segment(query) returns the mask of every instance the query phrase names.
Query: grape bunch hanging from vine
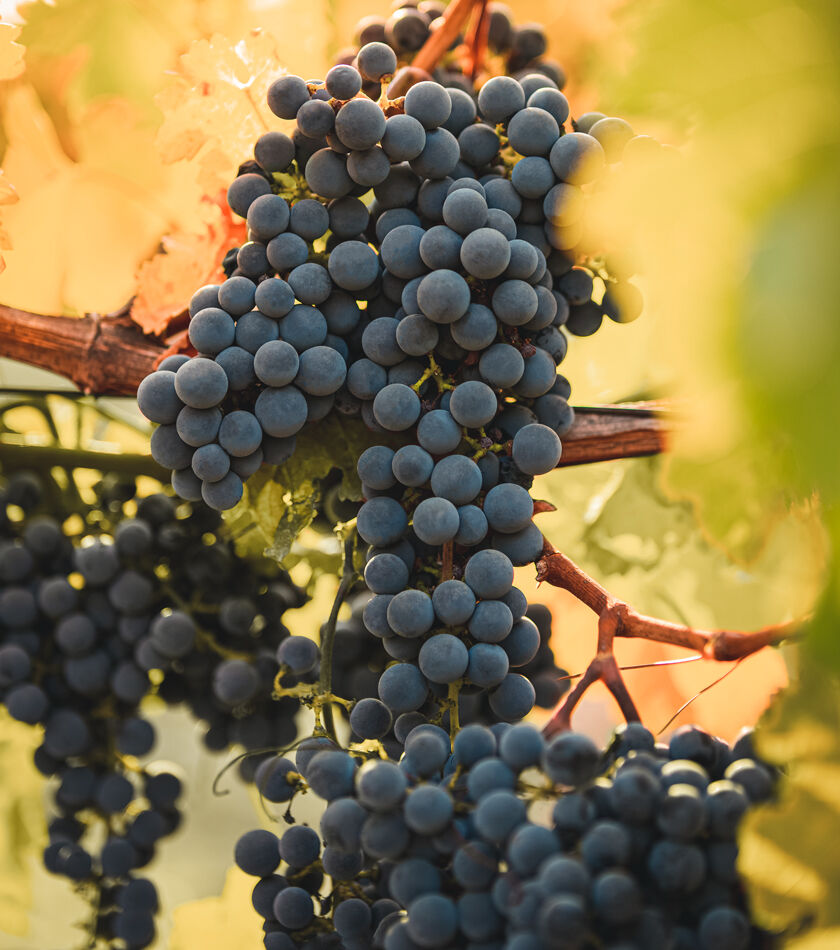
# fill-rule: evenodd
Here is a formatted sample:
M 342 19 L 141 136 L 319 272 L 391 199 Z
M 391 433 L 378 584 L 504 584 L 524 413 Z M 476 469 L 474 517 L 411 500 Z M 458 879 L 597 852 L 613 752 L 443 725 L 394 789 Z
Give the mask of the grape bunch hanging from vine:
M 39 515 L 40 487 L 25 475 L 10 478 L 4 502 L 24 513 L 3 523 L 0 672 L 4 703 L 13 718 L 46 726 L 36 765 L 59 781 L 45 864 L 89 890 L 95 910 L 90 946 L 145 947 L 154 940 L 155 887 L 136 873 L 178 823 L 179 778 L 133 765 L 154 743 L 138 705 L 150 689 L 208 722 L 211 747 L 245 746 L 239 769 L 292 825 L 281 836 L 259 829 L 240 838 L 234 860 L 257 880 L 252 903 L 264 921 L 265 950 L 459 947 L 528 950 L 627 947 L 734 950 L 777 945 L 777 937 L 752 923 L 736 868 L 738 823 L 751 804 L 772 799 L 778 774 L 758 758 L 748 732 L 733 745 L 686 726 L 665 745 L 643 726 L 612 651 L 617 636 L 679 645 L 711 659 L 734 660 L 797 635 L 798 626 L 707 632 L 645 616 L 611 595 L 545 539 L 536 520 L 552 507 L 532 495 L 536 480 L 563 465 L 660 451 L 665 424 L 648 408 L 574 411 L 571 383 L 556 370 L 577 338 L 637 319 L 643 309 L 630 255 L 601 245 L 586 219 L 590 196 L 625 163 L 659 161 L 664 147 L 617 117 L 591 112 L 572 119 L 562 69 L 545 59 L 545 35 L 534 25 L 517 28 L 500 3 L 424 0 L 359 24 L 359 44 L 318 81 L 284 74 L 268 88 L 268 105 L 280 123 L 259 138 L 226 193 L 230 210 L 246 222 L 247 240 L 226 254 L 218 281 L 197 289 L 189 302 L 187 332 L 174 348 L 139 340 L 120 314 L 68 324 L 4 308 L 2 319 L 31 333 L 3 352 L 38 343 L 32 363 L 61 351 L 59 368 L 94 392 L 131 390 L 154 429 L 150 449 L 188 513 L 162 494 L 143 501 L 132 520 L 104 520 L 74 536 Z M 318 451 L 328 459 L 303 497 L 286 499 L 272 553 L 280 561 L 317 510 L 342 540 L 342 575 L 319 641 L 287 630 L 280 617 L 304 598 L 276 564 L 259 572 L 240 561 L 223 523 L 246 532 L 260 491 L 269 483 L 281 486 Z M 536 579 L 567 590 L 598 615 L 597 654 L 572 689 L 550 650 L 551 616 L 514 584 L 514 568 L 536 565 Z M 627 719 L 605 751 L 571 729 L 573 711 L 586 689 L 601 679 Z M 326 802 L 319 832 L 294 822 L 295 798 L 308 790 Z M 292 717 L 302 704 L 315 712 L 312 734 L 297 738 Z M 523 721 L 536 705 L 555 710 L 542 733 Z M 92 814 L 104 820 L 105 844 L 86 845 Z

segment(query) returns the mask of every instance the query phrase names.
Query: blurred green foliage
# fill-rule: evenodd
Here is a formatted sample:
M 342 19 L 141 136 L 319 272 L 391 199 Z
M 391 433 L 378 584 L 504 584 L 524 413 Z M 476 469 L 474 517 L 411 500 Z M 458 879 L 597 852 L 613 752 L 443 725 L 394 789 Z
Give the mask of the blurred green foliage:
M 671 181 L 664 182 L 638 232 L 655 297 L 672 316 L 666 344 L 676 359 L 694 409 L 701 406 L 717 430 L 711 437 L 701 418 L 694 423 L 695 446 L 682 442 L 671 475 L 684 466 L 713 535 L 725 541 L 744 511 L 758 536 L 775 499 L 819 497 L 823 522 L 832 550 L 824 594 L 799 655 L 797 683 L 778 700 L 762 725 L 760 747 L 769 758 L 790 765 L 781 803 L 753 816 L 743 836 L 742 868 L 755 883 L 755 910 L 767 924 L 794 931 L 803 918 L 831 927 L 840 923 L 840 851 L 828 845 L 840 828 L 840 797 L 837 793 L 840 756 L 840 598 L 838 590 L 840 533 L 840 444 L 835 431 L 840 415 L 840 311 L 836 289 L 840 204 L 840 8 L 834 0 L 741 0 L 733 5 L 690 0 L 640 0 L 627 6 L 627 24 L 635 50 L 630 62 L 604 89 L 604 101 L 635 114 L 639 122 L 670 123 L 687 142 Z M 748 540 L 735 533 L 735 550 L 754 551 Z

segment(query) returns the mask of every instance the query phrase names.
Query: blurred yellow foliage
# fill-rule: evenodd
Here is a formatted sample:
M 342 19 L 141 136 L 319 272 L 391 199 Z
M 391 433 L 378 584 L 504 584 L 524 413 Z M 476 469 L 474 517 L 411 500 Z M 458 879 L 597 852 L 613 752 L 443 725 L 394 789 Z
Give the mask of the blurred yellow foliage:
M 235 947 L 247 948 L 259 946 L 262 929 L 260 919 L 250 901 L 255 880 L 234 867 L 228 872 L 223 890 L 221 895 L 183 904 L 175 909 L 173 915 L 174 921 L 168 944 L 169 950 L 194 950 L 199 947 L 203 950 L 230 950 Z
M 163 236 L 161 250 L 149 260 L 142 263 L 137 271 L 137 294 L 131 306 L 131 318 L 148 334 L 163 335 L 173 319 L 184 313 L 190 298 L 196 289 L 219 278 L 223 258 L 228 249 L 245 241 L 246 230 L 243 222 L 234 220 L 226 204 L 205 199 L 202 204 L 204 229 L 200 231 L 179 231 Z
M 31 903 L 31 894 L 28 858 L 32 851 L 42 847 L 46 836 L 45 819 L 41 796 L 43 779 L 32 764 L 32 754 L 40 742 L 40 731 L 12 720 L 3 707 L 0 711 L 0 785 L 3 791 L 0 801 L 0 930 L 19 935 L 25 934 L 28 926 L 27 910 Z
M 257 30 L 235 43 L 221 35 L 194 42 L 181 59 L 176 81 L 159 95 L 157 101 L 163 113 L 158 142 L 163 160 L 169 163 L 181 160 L 195 160 L 200 168 L 199 179 L 204 191 L 211 194 L 228 185 L 239 163 L 252 156 L 254 141 L 276 123 L 265 101 L 268 87 L 275 78 L 284 71 L 275 43 L 269 34 Z

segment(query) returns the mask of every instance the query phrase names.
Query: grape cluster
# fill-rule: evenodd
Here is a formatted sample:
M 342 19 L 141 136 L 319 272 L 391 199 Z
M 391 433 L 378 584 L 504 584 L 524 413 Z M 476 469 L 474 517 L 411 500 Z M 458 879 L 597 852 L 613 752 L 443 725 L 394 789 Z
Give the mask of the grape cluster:
M 555 370 L 567 353 L 566 330 L 579 337 L 593 334 L 606 316 L 618 322 L 633 320 L 641 311 L 641 297 L 618 258 L 608 262 L 589 246 L 584 224 L 587 195 L 628 151 L 659 146 L 619 119 L 588 113 L 568 132 L 569 104 L 553 79 L 542 73 L 491 78 L 475 97 L 463 89 L 421 80 L 399 99 L 373 101 L 361 92 L 364 81 L 385 85 L 398 65 L 389 45 L 376 40 L 362 46 L 352 63 L 333 66 L 322 83 L 287 75 L 273 82 L 267 103 L 277 117 L 297 123 L 290 137 L 280 130 L 265 133 L 227 192 L 229 205 L 248 222 L 248 241 L 227 255 L 224 282 L 199 288 L 190 302 L 189 338 L 197 356 L 171 355 L 139 386 L 139 407 L 158 427 L 152 438 L 153 457 L 173 472 L 173 485 L 180 496 L 226 510 L 242 497 L 243 482 L 263 464 L 281 464 L 293 454 L 298 432 L 334 412 L 386 436 L 391 444 L 410 439 L 432 456 L 453 455 L 467 435 L 473 456 L 489 470 L 501 463 L 501 480 L 522 482 L 558 461 L 560 445 L 530 431 L 511 449 L 519 430 L 536 423 L 561 436 L 573 425 L 569 382 Z M 408 478 L 420 479 L 417 452 Z M 429 431 L 421 441 L 417 423 Z
M 431 35 L 441 28 L 446 5 L 438 0 L 421 0 L 416 5 L 398 0 L 388 18 L 372 14 L 361 19 L 354 30 L 356 45 L 341 52 L 338 62 L 345 64 L 356 64 L 359 48 L 368 43 L 377 42 L 388 44 L 399 58 L 400 64 L 410 66 L 417 52 Z M 503 2 L 487 3 L 488 26 L 487 39 L 488 50 L 505 72 L 517 78 L 534 73 L 546 74 L 561 89 L 565 84 L 565 73 L 559 64 L 544 57 L 549 43 L 544 29 L 539 23 L 515 24 L 512 12 Z M 431 75 L 412 66 L 411 75 L 437 81 L 447 87 L 459 88 L 472 94 L 474 90 L 472 82 L 459 67 L 457 60 L 450 60 L 435 68 Z M 365 82 L 362 90 L 372 98 L 379 98 L 379 88 L 375 83 Z M 452 44 L 456 47 L 464 41 L 459 35 Z
M 368 740 L 380 740 L 389 757 L 400 758 L 406 735 L 419 725 L 428 722 L 439 722 L 452 729 L 451 704 L 446 701 L 446 693 L 431 683 L 421 704 L 411 709 L 405 708 L 407 702 L 395 702 L 394 695 L 399 696 L 400 679 L 395 688 L 389 686 L 392 676 L 405 676 L 400 668 L 387 677 L 384 691 L 380 691 L 380 680 L 387 671 L 406 659 L 406 651 L 401 641 L 372 635 L 365 622 L 366 612 L 382 610 L 376 594 L 360 588 L 349 600 L 350 616 L 336 625 L 332 653 L 333 667 L 332 690 L 334 695 L 350 701 L 348 720 L 351 745 Z M 535 640 L 539 643 L 531 659 L 520 665 L 521 673 L 532 686 L 533 703 L 543 708 L 553 708 L 568 688 L 565 671 L 557 667 L 550 643 L 552 618 L 547 608 L 534 603 L 524 616 L 526 634 L 517 634 L 507 646 L 510 655 L 514 653 L 518 640 L 528 639 L 527 653 L 533 653 Z M 301 675 L 318 667 L 321 661 L 317 646 L 308 637 L 292 636 L 281 644 L 277 656 L 286 674 Z M 497 722 L 499 717 L 488 692 L 462 683 L 458 691 L 457 720 L 459 724 Z M 509 596 L 521 606 L 525 604 L 524 595 L 515 587 Z
M 692 726 L 679 728 L 666 746 L 638 723 L 619 728 L 605 753 L 579 733 L 565 733 L 547 741 L 529 724 L 463 727 L 450 750 L 449 736 L 433 724 L 419 725 L 409 732 L 400 762 L 342 752 L 325 739 L 310 740 L 292 760 L 282 757 L 264 765 L 266 796 L 273 801 L 287 801 L 306 786 L 327 802 L 318 833 L 304 826 L 292 826 L 279 838 L 268 831 L 248 831 L 237 844 L 235 858 L 242 871 L 260 877 L 253 894 L 253 904 L 265 921 L 266 950 L 325 948 L 403 950 L 419 948 L 492 947 L 504 950 L 581 950 L 592 947 L 697 950 L 739 950 L 777 945 L 773 936 L 751 925 L 736 868 L 738 824 L 750 806 L 773 797 L 776 774 L 756 758 L 748 732 L 732 746 Z M 321 894 L 324 874 L 332 878 L 332 891 Z M 276 874 L 282 860 L 289 868 Z
M 180 777 L 161 763 L 142 764 L 155 745 L 155 731 L 139 706 L 152 690 L 169 703 L 183 702 L 209 725 L 204 741 L 213 749 L 281 747 L 294 739 L 296 700 L 272 701 L 274 679 L 281 667 L 276 653 L 289 636 L 280 616 L 304 599 L 283 571 L 268 565 L 263 574 L 244 565 L 218 535 L 219 515 L 206 509 L 185 510 L 161 493 L 138 500 L 134 518 L 120 518 L 119 511 L 134 492 L 104 482 L 98 500 L 85 512 L 84 528 L 73 533 L 53 515 L 46 482 L 30 472 L 17 472 L 0 485 L 0 699 L 14 720 L 43 726 L 43 741 L 35 753 L 36 768 L 52 780 L 53 815 L 43 859 L 47 869 L 80 885 L 96 909 L 95 932 L 128 948 L 147 947 L 154 939 L 158 897 L 151 882 L 138 874 L 153 858 L 157 844 L 179 826 Z M 258 758 L 244 760 L 247 778 L 260 763 Z M 237 596 L 228 595 L 236 578 Z

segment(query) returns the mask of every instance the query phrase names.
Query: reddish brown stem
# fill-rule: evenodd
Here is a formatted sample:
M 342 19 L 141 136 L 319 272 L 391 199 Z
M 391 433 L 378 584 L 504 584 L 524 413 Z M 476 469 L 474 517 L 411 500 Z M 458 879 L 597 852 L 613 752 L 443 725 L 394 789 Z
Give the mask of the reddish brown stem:
M 770 626 L 754 632 L 728 631 L 705 631 L 640 614 L 627 604 L 614 598 L 599 584 L 569 559 L 546 542 L 542 558 L 537 563 L 537 580 L 565 589 L 599 616 L 599 630 L 597 654 L 576 686 L 558 707 L 543 731 L 548 735 L 570 728 L 571 714 L 587 687 L 601 679 L 613 695 L 627 721 L 639 720 L 639 714 L 624 682 L 613 652 L 614 638 L 619 637 L 642 638 L 694 650 L 706 658 L 722 661 L 740 660 L 763 648 L 799 636 L 802 630 L 802 622 Z
M 453 553 L 454 543 L 450 541 L 444 544 L 442 548 L 442 556 L 441 581 L 451 580 L 453 576 Z
M 483 69 L 487 46 L 490 19 L 487 7 L 487 0 L 479 0 L 472 19 L 470 29 L 465 41 L 468 50 L 469 72 L 473 84 Z
M 0 355 L 59 373 L 69 379 L 87 394 L 133 396 L 140 382 L 169 351 L 163 342 L 144 335 L 123 311 L 103 316 L 92 314 L 80 318 L 35 314 L 0 304 Z M 575 423 L 563 439 L 563 454 L 559 467 L 605 460 L 655 454 L 665 449 L 673 415 L 663 403 L 575 409 Z
M 575 407 L 575 421 L 570 431 L 563 438 L 562 455 L 558 467 L 580 464 L 585 461 L 602 461 L 621 458 L 646 456 L 666 451 L 668 431 L 664 417 L 669 415 L 668 407 L 662 403 L 640 403 L 614 407 Z M 619 407 L 622 411 L 619 419 L 614 413 Z
M 461 31 L 469 16 L 471 11 L 481 0 L 453 0 L 446 9 L 443 15 L 444 23 L 440 28 L 431 33 L 413 60 L 412 65 L 417 68 L 431 72 L 448 49 Z
M 100 395 L 134 394 L 140 382 L 152 369 L 163 348 L 159 343 L 143 336 L 137 327 L 122 313 L 104 316 L 93 313 L 81 318 L 64 317 L 36 314 L 0 305 L 0 355 L 46 369 L 67 377 L 84 392 Z

